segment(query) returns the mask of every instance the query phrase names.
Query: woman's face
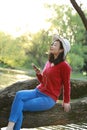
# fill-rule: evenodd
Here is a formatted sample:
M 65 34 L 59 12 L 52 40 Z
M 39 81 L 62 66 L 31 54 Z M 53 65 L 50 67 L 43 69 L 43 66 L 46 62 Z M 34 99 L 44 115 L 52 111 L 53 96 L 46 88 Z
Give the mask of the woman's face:
M 56 58 L 63 50 L 64 49 L 60 49 L 60 41 L 56 41 L 51 45 L 50 49 L 50 53 L 52 53 Z

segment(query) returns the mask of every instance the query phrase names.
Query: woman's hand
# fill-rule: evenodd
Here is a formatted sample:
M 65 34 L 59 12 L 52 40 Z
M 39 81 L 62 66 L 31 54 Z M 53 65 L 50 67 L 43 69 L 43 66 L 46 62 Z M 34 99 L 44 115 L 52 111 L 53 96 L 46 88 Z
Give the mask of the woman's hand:
M 70 103 L 63 103 L 64 110 L 65 112 L 69 112 L 71 108 L 71 107 Z
M 37 75 L 38 73 L 38 75 L 41 74 L 40 70 L 38 69 L 34 69 Z
M 37 75 L 38 74 L 39 75 L 41 73 L 39 68 L 35 65 L 32 63 L 32 65 Z

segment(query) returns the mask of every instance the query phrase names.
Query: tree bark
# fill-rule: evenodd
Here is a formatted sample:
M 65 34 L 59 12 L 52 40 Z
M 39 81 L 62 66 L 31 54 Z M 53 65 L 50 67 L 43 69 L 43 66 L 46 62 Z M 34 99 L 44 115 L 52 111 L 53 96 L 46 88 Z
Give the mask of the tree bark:
M 29 112 L 25 112 L 24 115 L 23 127 L 25 128 L 34 127 L 50 125 L 55 125 L 62 124 L 73 123 L 75 121 L 76 123 L 76 120 L 81 121 L 84 119 L 86 119 L 87 120 L 87 87 L 87 81 L 73 80 L 71 80 L 71 92 L 72 90 L 71 97 L 72 99 L 77 98 L 85 97 L 86 95 L 86 98 L 84 98 L 80 101 L 78 100 L 74 102 L 71 103 L 72 108 L 70 112 L 68 113 L 64 112 L 60 103 L 57 103 L 53 109 L 43 112 L 37 112 L 33 113 Z M 4 127 L 8 125 L 7 124 L 10 112 L 12 102 L 16 92 L 20 90 L 27 89 L 32 89 L 36 87 L 39 83 L 37 79 L 31 79 L 33 80 L 28 80 L 20 82 L 16 82 L 16 83 L 11 85 L 4 89 L 5 90 L 0 91 L 0 127 Z M 80 118 L 79 119 L 79 114 L 82 117 Z M 60 98 L 61 96 L 61 100 L 62 99 L 62 95 L 61 94 Z
M 82 101 L 78 101 L 71 103 L 71 107 L 72 107 L 71 111 L 67 113 L 63 111 L 62 105 L 59 103 L 57 103 L 55 107 L 50 110 L 42 112 L 33 113 L 29 113 L 29 112 L 24 113 L 25 119 L 24 117 L 23 126 L 21 127 L 25 128 L 36 127 L 46 126 L 53 125 L 64 125 L 72 123 L 81 122 L 79 123 L 83 122 L 87 122 L 87 98 L 83 98 L 83 99 L 80 100 Z
M 56 104 L 55 107 L 50 110 L 42 112 L 24 112 L 24 118 L 22 127 L 25 128 L 32 128 L 44 126 L 55 125 L 64 125 L 72 123 L 80 123 L 78 122 L 82 123 L 87 122 L 87 97 L 85 98 L 79 100 L 81 101 L 78 101 L 78 100 L 71 103 L 71 111 L 67 113 L 63 111 L 62 105 L 59 103 Z M 5 106 L 2 111 L 0 108 L 0 127 L 6 127 L 7 125 L 7 123 L 9 115 L 10 110 L 10 106 L 7 106 L 7 109 Z
M 81 19 L 86 30 L 87 32 L 87 19 L 84 13 L 75 0 L 70 0 L 71 3 L 79 15 Z

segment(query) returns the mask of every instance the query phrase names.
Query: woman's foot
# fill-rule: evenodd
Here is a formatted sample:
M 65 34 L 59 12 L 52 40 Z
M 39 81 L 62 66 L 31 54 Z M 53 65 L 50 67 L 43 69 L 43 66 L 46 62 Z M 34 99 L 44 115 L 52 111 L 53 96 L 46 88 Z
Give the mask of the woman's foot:
M 14 122 L 9 122 L 7 127 L 6 130 L 13 130 L 13 128 L 15 124 Z

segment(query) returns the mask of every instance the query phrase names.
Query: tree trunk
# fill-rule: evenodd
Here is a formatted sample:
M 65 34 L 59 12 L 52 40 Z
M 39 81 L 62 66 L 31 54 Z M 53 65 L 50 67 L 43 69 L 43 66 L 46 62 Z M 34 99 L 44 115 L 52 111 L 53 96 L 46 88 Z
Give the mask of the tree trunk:
M 80 100 L 82 101 L 78 101 L 71 103 L 72 108 L 70 112 L 68 113 L 64 112 L 61 104 L 57 103 L 55 107 L 50 110 L 42 112 L 32 113 L 28 112 L 24 113 L 25 119 L 24 117 L 23 126 L 21 127 L 25 128 L 36 127 L 46 126 L 53 125 L 63 125 L 71 123 L 82 122 L 87 122 L 87 98 L 83 98 L 83 99 Z
M 76 122 L 76 120 L 81 121 L 86 119 L 87 121 L 87 98 L 83 98 L 81 101 L 77 100 L 77 101 L 71 103 L 72 107 L 71 111 L 68 113 L 64 112 L 60 103 L 57 103 L 53 109 L 43 112 L 25 112 L 24 115 L 23 127 L 25 128 L 32 127 L 44 126 L 49 125 L 53 125 L 64 124 Z M 32 89 L 36 87 L 37 86 L 39 82 L 38 83 L 37 79 L 31 79 L 33 80 L 28 80 L 20 82 L 17 82 L 8 87 L 1 91 L 0 92 L 0 127 L 5 127 L 7 124 L 10 111 L 12 102 L 15 94 L 18 90 L 28 89 Z M 77 98 L 83 97 L 87 96 L 87 81 L 73 80 L 71 80 L 71 92 L 72 90 L 71 97 L 72 99 Z M 79 114 L 82 117 L 80 118 L 79 119 Z M 61 95 L 60 97 L 62 97 Z
M 87 19 L 84 13 L 75 0 L 70 0 L 71 3 L 79 15 L 81 19 L 86 30 L 87 32 Z

